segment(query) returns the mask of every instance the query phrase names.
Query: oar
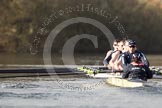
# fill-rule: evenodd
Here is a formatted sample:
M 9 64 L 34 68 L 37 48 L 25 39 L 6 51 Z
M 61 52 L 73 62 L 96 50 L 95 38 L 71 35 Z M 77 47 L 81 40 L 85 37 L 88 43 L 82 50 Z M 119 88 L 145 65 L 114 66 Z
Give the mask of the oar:
M 162 69 L 160 68 L 158 68 L 154 66 L 150 67 L 149 67 L 152 72 L 157 75 L 162 75 Z
M 100 66 L 94 67 L 82 66 L 84 67 L 74 68 L 67 68 L 63 67 L 59 68 L 46 68 L 48 69 L 44 68 L 21 68 L 15 69 L 17 68 L 4 69 L 0 69 L 0 75 L 1 73 L 0 78 L 1 76 L 4 77 L 4 76 L 1 75 L 5 75 L 6 78 L 7 76 L 7 74 L 12 74 L 13 77 L 17 77 L 18 76 L 22 77 L 25 76 L 23 77 L 32 76 L 46 76 L 53 75 L 74 74 L 76 73 L 81 74 L 95 74 L 93 75 L 100 73 L 111 73 L 120 72 L 120 73 L 124 71 L 120 70 L 113 70 L 109 69 L 106 67 L 101 66 L 100 68 Z M 162 74 L 162 70 L 158 68 L 152 67 L 149 68 L 153 71 L 153 73 L 157 75 L 161 75 Z M 30 75 L 33 74 L 35 75 Z
M 106 68 L 108 67 L 104 68 L 106 67 L 102 68 L 99 68 L 87 67 L 84 66 L 82 67 L 77 68 L 77 70 L 85 72 L 88 74 L 95 74 L 93 75 L 100 73 L 110 73 L 123 72 L 122 70 L 113 70 Z M 107 69 L 107 70 L 106 71 L 106 69 Z
M 73 69 L 71 68 L 46 68 L 48 69 L 44 68 L 10 68 L 8 69 L 0 69 L 0 73 L 6 74 L 11 73 L 62 73 L 69 72 L 73 72 Z
M 106 67 L 98 67 L 96 68 L 83 66 L 83 67 L 76 68 L 80 71 L 82 71 L 88 73 L 86 74 L 91 74 L 104 73 L 113 73 L 120 72 L 120 73 L 124 71 L 122 70 L 113 70 L 109 69 Z M 150 69 L 153 73 L 154 74 L 158 75 L 162 75 L 162 69 L 153 67 L 150 67 Z
M 68 72 L 64 73 L 28 73 L 23 75 L 19 73 L 17 74 L 12 74 L 14 73 L 9 74 L 11 73 L 2 75 L 0 73 L 0 78 L 11 78 L 24 77 L 33 77 L 46 76 L 55 76 L 59 75 L 57 76 L 68 75 L 85 75 L 85 73 L 81 72 Z

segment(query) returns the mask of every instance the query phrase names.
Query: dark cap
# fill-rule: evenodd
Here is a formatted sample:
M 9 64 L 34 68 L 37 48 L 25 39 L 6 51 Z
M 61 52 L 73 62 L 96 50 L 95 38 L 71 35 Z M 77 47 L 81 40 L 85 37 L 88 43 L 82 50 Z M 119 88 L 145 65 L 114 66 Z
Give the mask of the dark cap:
M 128 40 L 128 45 L 131 46 L 136 46 L 136 42 L 133 40 Z

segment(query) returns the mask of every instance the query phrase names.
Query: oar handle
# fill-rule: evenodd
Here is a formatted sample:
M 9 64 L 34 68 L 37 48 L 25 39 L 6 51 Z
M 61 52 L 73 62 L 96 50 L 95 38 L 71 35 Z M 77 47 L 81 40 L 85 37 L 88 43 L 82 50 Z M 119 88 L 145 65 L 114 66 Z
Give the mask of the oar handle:
M 92 74 L 103 73 L 121 73 L 124 71 L 122 70 L 115 70 L 109 69 L 106 67 L 100 66 L 102 67 L 90 67 L 82 66 L 84 67 L 77 68 L 77 70 L 82 71 L 88 74 Z M 151 68 L 150 66 L 150 70 L 154 73 L 152 74 L 161 75 L 162 75 L 162 69 L 154 67 L 153 65 Z

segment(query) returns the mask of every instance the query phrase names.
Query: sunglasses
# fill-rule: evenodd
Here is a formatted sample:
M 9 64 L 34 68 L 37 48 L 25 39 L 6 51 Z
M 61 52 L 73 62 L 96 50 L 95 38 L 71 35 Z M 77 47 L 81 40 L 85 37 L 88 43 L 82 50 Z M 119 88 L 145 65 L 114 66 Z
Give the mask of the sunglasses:
M 137 46 L 128 46 L 131 48 L 135 48 Z

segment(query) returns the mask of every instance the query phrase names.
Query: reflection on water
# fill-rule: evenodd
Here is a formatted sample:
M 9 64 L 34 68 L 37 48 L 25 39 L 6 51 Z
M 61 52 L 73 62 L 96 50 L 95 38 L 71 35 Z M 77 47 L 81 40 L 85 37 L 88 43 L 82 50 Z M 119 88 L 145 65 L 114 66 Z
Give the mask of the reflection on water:
M 25 54 L 16 54 L 18 55 L 12 54 L 0 54 L 0 64 L 44 64 L 43 59 L 43 57 L 39 55 L 33 56 L 35 55 Z M 75 54 L 74 57 L 76 64 L 81 65 L 102 65 L 102 62 L 104 58 L 105 54 Z M 148 60 L 149 60 L 151 65 L 156 66 L 162 66 L 162 55 L 147 55 Z M 55 65 L 63 65 L 62 57 L 61 54 L 53 54 L 52 57 L 52 63 Z M 71 59 L 71 57 L 70 59 L 68 55 L 66 58 L 68 59 L 70 65 Z
M 16 107 L 21 107 L 21 108 L 30 106 L 32 108 L 38 107 L 42 107 L 47 108 L 51 106 L 54 107 L 64 108 L 66 105 L 66 108 L 88 108 L 92 107 L 97 108 L 128 108 L 129 105 L 132 108 L 143 108 L 143 106 L 147 108 L 161 108 L 162 102 L 161 104 L 162 98 L 162 86 L 157 87 L 157 86 L 153 87 L 129 88 L 123 88 L 115 87 L 108 85 L 105 83 L 91 90 L 79 91 L 73 90 L 63 87 L 58 83 L 56 79 L 50 78 L 46 77 L 48 78 L 41 79 L 29 78 L 5 79 L 0 81 L 0 101 L 1 99 L 0 106 L 3 107 L 7 107 L 12 106 L 18 108 Z M 84 87 L 80 85 L 83 85 L 92 84 L 101 81 L 101 79 L 97 79 L 77 78 L 62 78 L 63 83 L 69 83 L 73 86 L 79 85 L 80 87 Z
M 151 65 L 156 66 L 162 66 L 162 55 L 148 55 L 147 57 L 150 62 Z

